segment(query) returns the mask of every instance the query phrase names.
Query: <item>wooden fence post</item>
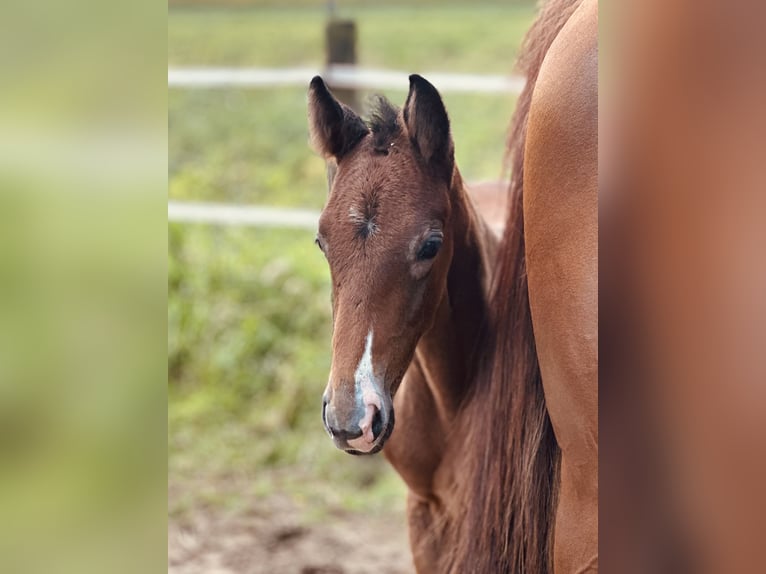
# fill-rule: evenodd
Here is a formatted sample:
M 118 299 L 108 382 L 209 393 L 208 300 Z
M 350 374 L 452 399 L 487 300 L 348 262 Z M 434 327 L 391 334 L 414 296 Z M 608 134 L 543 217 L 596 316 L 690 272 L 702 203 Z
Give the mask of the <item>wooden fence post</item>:
M 327 65 L 341 64 L 354 65 L 357 61 L 356 46 L 357 34 L 355 21 L 338 19 L 333 15 L 331 9 L 331 15 L 326 25 L 325 31 L 326 49 L 326 61 Z M 336 97 L 341 101 L 359 113 L 360 109 L 357 92 L 353 89 L 332 87 L 332 82 L 328 82 Z

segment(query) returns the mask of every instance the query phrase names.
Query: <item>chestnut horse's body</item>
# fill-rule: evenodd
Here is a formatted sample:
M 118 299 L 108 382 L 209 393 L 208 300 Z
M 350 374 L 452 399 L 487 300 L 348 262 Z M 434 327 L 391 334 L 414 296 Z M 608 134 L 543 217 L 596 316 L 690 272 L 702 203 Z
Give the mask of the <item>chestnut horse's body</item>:
M 597 571 L 598 559 L 598 142 L 598 7 L 596 0 L 584 0 L 565 25 L 552 44 L 540 70 L 529 112 L 524 163 L 524 202 L 525 242 L 530 304 L 536 344 L 547 408 L 561 453 L 561 474 L 555 525 L 554 570 L 561 573 Z
M 356 455 L 383 451 L 409 487 L 408 516 L 414 562 L 418 572 L 583 572 L 597 569 L 597 5 L 595 0 L 554 0 L 546 5 L 525 41 L 521 63 L 529 79 L 513 121 L 510 143 L 512 164 L 511 206 L 501 245 L 469 200 L 457 169 L 447 115 L 436 89 L 419 76 L 410 76 L 410 91 L 402 111 L 382 100 L 370 123 L 363 123 L 353 111 L 336 101 L 319 78 L 312 81 L 308 102 L 313 146 L 331 162 L 330 194 L 320 221 L 318 242 L 329 262 L 333 283 L 333 361 L 323 405 L 323 423 L 338 447 Z

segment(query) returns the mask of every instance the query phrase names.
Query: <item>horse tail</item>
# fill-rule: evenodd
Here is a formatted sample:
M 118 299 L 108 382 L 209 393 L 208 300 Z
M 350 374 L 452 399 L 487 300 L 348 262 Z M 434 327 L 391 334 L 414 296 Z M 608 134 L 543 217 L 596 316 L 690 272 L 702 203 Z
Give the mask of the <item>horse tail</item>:
M 459 519 L 453 526 L 456 530 L 449 568 L 452 572 L 490 574 L 501 572 L 539 574 L 552 573 L 553 535 L 559 480 L 560 452 L 547 411 L 532 326 L 525 261 L 523 202 L 523 163 L 527 121 L 534 88 L 543 59 L 553 41 L 581 0 L 552 0 L 544 5 L 525 38 L 518 63 L 528 81 L 519 97 L 510 128 L 506 159 L 512 169 L 510 187 L 511 201 L 504 234 L 498 253 L 497 267 L 491 295 L 490 318 L 482 339 L 487 353 L 480 359 L 472 389 L 461 418 L 461 432 L 466 433 L 461 472 L 455 479 Z

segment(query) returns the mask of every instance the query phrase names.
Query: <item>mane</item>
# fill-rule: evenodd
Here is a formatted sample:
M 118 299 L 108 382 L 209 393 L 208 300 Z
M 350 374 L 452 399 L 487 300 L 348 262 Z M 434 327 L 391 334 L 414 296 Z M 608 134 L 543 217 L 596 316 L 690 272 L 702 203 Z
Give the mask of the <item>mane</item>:
M 449 572 L 461 573 L 494 574 L 500 572 L 542 574 L 552 572 L 553 529 L 559 484 L 560 453 L 546 408 L 530 313 L 525 257 L 523 207 L 523 167 L 527 120 L 534 87 L 545 56 L 553 41 L 581 0 L 552 0 L 544 5 L 522 44 L 518 66 L 527 79 L 512 119 L 507 142 L 506 162 L 512 169 L 509 191 L 511 198 L 505 231 L 498 253 L 497 267 L 490 297 L 490 317 L 482 336 L 482 346 L 488 350 L 477 366 L 476 376 L 460 419 L 460 427 L 464 435 L 461 472 L 454 480 L 456 506 L 451 515 L 460 519 L 447 525 L 453 545 L 446 559 Z
M 402 127 L 399 121 L 399 108 L 387 100 L 384 96 L 377 95 L 372 97 L 370 104 L 370 113 L 369 118 L 366 123 L 372 134 L 373 140 L 373 145 L 376 152 L 387 153 L 390 142 L 398 137 L 402 131 Z

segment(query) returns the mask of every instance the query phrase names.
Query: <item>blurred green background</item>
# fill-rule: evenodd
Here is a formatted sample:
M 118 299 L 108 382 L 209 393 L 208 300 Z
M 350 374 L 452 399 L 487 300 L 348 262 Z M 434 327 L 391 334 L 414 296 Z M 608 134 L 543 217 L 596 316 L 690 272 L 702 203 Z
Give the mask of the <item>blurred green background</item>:
M 323 257 L 313 244 L 314 232 L 283 229 L 241 228 L 175 223 L 169 225 L 168 318 L 169 518 L 182 522 L 200 509 L 237 513 L 275 496 L 286 496 L 306 512 L 306 520 L 321 520 L 328 512 L 403 512 L 405 488 L 382 457 L 352 458 L 336 450 L 321 427 L 320 402 L 329 369 L 331 328 L 329 274 Z M 168 94 L 169 158 L 169 199 L 322 208 L 326 191 L 324 162 L 308 148 L 305 88 L 187 90 L 173 87 Z M 337 15 L 357 21 L 359 65 L 422 73 L 430 71 L 510 75 L 521 39 L 536 10 L 531 2 L 370 2 L 336 1 Z M 326 2 L 308 0 L 292 2 L 233 1 L 217 5 L 209 1 L 170 2 L 168 16 L 168 66 L 322 67 Z M 512 94 L 447 94 L 443 94 L 451 119 L 458 164 L 467 181 L 501 178 L 505 135 L 515 102 Z M 407 85 L 384 94 L 399 106 L 404 101 Z

